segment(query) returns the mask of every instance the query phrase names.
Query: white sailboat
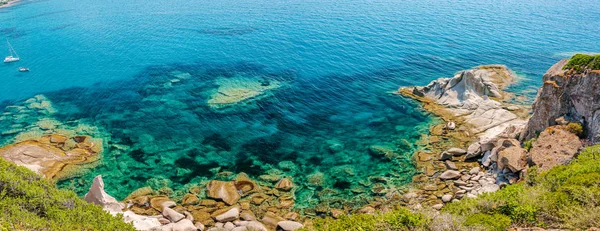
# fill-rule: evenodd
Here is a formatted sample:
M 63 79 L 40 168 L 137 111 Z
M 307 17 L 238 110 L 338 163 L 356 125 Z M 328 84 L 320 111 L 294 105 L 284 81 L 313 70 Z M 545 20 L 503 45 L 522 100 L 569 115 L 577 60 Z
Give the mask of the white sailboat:
M 7 39 L 7 42 L 10 54 L 9 56 L 5 57 L 4 62 L 5 63 L 15 62 L 20 60 L 20 57 L 19 59 L 18 55 L 14 49 L 8 41 Z

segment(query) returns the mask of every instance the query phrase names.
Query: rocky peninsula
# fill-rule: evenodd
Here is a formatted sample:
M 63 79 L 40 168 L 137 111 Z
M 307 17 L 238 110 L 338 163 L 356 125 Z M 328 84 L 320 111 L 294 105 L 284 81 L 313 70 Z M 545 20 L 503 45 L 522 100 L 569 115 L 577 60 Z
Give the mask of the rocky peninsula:
M 595 143 L 600 132 L 600 71 L 587 62 L 583 64 L 562 60 L 550 68 L 543 78 L 544 83 L 540 90 L 531 110 L 525 105 L 514 103 L 513 94 L 504 90 L 518 78 L 515 73 L 503 65 L 486 65 L 459 72 L 450 78 L 440 78 L 423 87 L 402 87 L 396 94 L 419 101 L 424 109 L 440 118 L 418 142 L 419 148 L 413 158 L 420 172 L 414 176 L 409 188 L 392 191 L 383 190 L 381 195 L 360 208 L 346 207 L 339 209 L 319 205 L 312 209 L 310 214 L 297 212 L 294 207 L 298 183 L 289 178 L 273 178 L 274 186 L 261 185 L 244 173 L 224 173 L 223 180 L 216 179 L 190 188 L 184 195 L 175 195 L 172 189 L 164 188 L 157 190 L 147 187 L 136 190 L 121 202 L 104 192 L 103 176 L 97 176 L 84 200 L 98 205 L 113 215 L 119 214 L 138 230 L 217 230 L 266 230 L 331 229 L 335 226 L 344 227 L 347 218 L 362 215 L 369 216 L 354 220 L 374 219 L 380 211 L 394 214 L 407 208 L 417 215 L 418 220 L 411 220 L 413 215 L 401 215 L 409 221 L 405 229 L 450 230 L 434 226 L 444 222 L 453 222 L 446 215 L 464 204 L 475 203 L 480 196 L 484 201 L 495 193 L 500 193 L 535 181 L 532 174 L 543 173 L 574 161 L 583 148 Z M 54 179 L 79 166 L 93 163 L 102 151 L 92 132 L 88 136 L 66 135 L 60 132 L 65 125 L 52 124 L 48 129 L 57 133 L 36 136 L 34 140 L 25 138 L 0 150 L 0 157 L 27 168 L 49 179 Z M 256 84 L 241 91 L 236 85 L 220 84 L 209 101 L 215 109 L 221 110 L 234 104 L 250 102 L 280 87 L 278 82 Z M 16 118 L 33 110 L 52 116 L 51 105 L 41 106 L 46 101 L 40 96 L 4 115 Z M 374 146 L 371 151 L 385 156 L 389 153 L 388 149 Z M 432 219 L 430 226 L 418 228 L 419 219 Z M 470 228 L 468 220 L 457 226 L 458 230 Z M 548 228 L 556 228 L 554 224 L 562 218 L 555 218 L 555 223 L 546 220 Z M 480 210 L 487 205 L 473 205 L 470 211 Z M 527 221 L 515 225 L 533 226 L 535 222 Z M 503 221 L 505 214 L 489 220 Z M 356 225 L 338 230 L 358 229 L 360 224 Z M 503 207 L 506 201 L 494 201 L 499 206 Z M 598 223 L 582 223 L 585 227 Z M 319 181 L 315 176 L 309 180 Z M 388 222 L 387 218 L 377 222 Z

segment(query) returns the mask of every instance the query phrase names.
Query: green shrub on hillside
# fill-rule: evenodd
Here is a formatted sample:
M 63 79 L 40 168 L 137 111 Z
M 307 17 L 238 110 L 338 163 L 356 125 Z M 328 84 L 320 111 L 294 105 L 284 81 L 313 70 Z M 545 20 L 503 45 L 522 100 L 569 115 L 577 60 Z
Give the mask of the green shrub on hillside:
M 426 221 L 424 215 L 412 213 L 411 212 L 402 208 L 388 213 L 378 214 L 357 214 L 348 216 L 344 216 L 339 219 L 325 218 L 327 219 L 318 219 L 314 221 L 314 230 L 345 231 L 368 231 L 391 230 L 413 230 L 424 225 L 425 221 Z
M 570 132 L 580 137 L 582 137 L 583 133 L 583 127 L 580 123 L 576 123 L 572 122 L 570 124 L 569 122 L 566 129 Z
M 132 226 L 123 222 L 121 217 L 114 217 L 106 212 L 100 207 L 81 200 L 74 192 L 57 189 L 55 185 L 42 178 L 24 167 L 17 166 L 0 158 L 0 230 L 37 230 L 41 231 L 50 230 L 134 230 Z
M 585 149 L 579 154 L 578 158 L 568 165 L 555 167 L 548 171 L 540 173 L 533 168 L 526 180 L 527 184 L 523 183 L 509 186 L 495 193 L 485 194 L 473 199 L 466 199 L 456 203 L 448 204 L 443 210 L 453 215 L 469 217 L 479 214 L 493 215 L 497 214 L 509 217 L 513 225 L 524 226 L 540 226 L 556 228 L 583 229 L 600 226 L 600 144 Z
M 573 69 L 579 71 L 580 71 L 585 67 L 589 68 L 593 70 L 600 70 L 600 55 L 596 55 L 576 54 L 569 61 L 564 67 L 563 69 Z

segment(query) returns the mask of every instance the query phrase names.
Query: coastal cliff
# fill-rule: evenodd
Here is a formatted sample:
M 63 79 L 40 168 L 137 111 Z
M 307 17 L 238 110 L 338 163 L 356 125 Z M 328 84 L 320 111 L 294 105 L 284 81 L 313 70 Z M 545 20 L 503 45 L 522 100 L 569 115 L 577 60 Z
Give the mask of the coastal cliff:
M 563 123 L 574 122 L 582 124 L 584 129 L 583 137 L 593 142 L 598 142 L 600 139 L 600 71 L 590 62 L 600 62 L 600 56 L 596 56 L 591 60 L 584 64 L 573 64 L 578 61 L 577 56 L 570 61 L 565 59 L 553 65 L 546 73 L 543 77 L 543 86 L 539 89 L 537 97 L 533 105 L 533 113 L 527 124 L 526 128 L 521 137 L 522 140 L 527 140 L 533 138 L 547 127 Z

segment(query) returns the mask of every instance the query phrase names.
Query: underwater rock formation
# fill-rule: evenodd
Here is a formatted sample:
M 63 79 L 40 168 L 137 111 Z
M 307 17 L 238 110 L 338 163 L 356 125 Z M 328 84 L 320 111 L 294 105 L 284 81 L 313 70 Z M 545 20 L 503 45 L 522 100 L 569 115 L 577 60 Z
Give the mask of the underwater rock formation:
M 584 69 L 579 71 L 572 69 L 565 70 L 568 60 L 564 59 L 553 65 L 546 73 L 543 77 L 543 86 L 539 89 L 538 94 L 533 104 L 533 113 L 527 124 L 526 128 L 521 137 L 522 140 L 527 140 L 535 137 L 537 133 L 541 132 L 546 128 L 553 125 L 557 125 L 556 119 L 563 117 L 567 121 L 581 123 L 584 127 L 586 138 L 595 142 L 600 141 L 600 70 L 596 70 Z
M 46 178 L 56 180 L 67 175 L 82 165 L 91 163 L 98 160 L 98 154 L 103 149 L 97 149 L 102 145 L 91 142 L 89 138 L 83 136 L 69 137 L 57 134 L 53 134 L 40 137 L 39 140 L 29 140 L 6 146 L 0 149 L 0 156 L 7 160 L 19 165 L 26 167 L 37 173 L 46 177 Z
M 252 78 L 240 77 L 235 78 L 221 78 L 214 81 L 219 86 L 215 93 L 211 95 L 207 102 L 210 107 L 216 109 L 221 109 L 241 104 L 246 104 L 270 95 L 270 91 L 274 90 L 281 87 L 283 83 L 275 80 L 264 80 Z

